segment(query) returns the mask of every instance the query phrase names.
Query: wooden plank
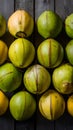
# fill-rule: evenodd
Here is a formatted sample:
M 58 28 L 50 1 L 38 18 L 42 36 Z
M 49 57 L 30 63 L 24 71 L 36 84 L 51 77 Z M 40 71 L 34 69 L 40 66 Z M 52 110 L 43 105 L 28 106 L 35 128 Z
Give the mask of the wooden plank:
M 35 0 L 35 24 L 37 20 L 41 13 L 45 11 L 46 10 L 50 10 L 54 11 L 54 1 L 48 0 Z M 46 119 L 40 114 L 39 109 L 37 109 L 36 115 L 36 130 L 54 130 L 54 121 L 50 121 Z M 38 34 L 37 29 L 36 28 L 35 31 L 35 43 L 36 49 L 40 43 L 45 39 L 43 38 Z M 41 96 L 37 96 L 37 108 L 38 108 L 39 97 Z M 35 62 L 38 63 L 38 61 Z
M 14 0 L 9 1 L 7 0 L 0 0 L 0 14 L 1 12 L 6 19 L 7 21 L 8 19 L 11 14 L 12 12 L 13 14 L 14 8 Z
M 68 0 L 70 1 L 65 0 L 61 1 L 59 0 L 55 0 L 55 12 L 60 15 L 64 23 L 65 18 L 71 13 L 73 13 L 73 0 Z M 66 110 L 65 111 L 65 112 L 63 116 L 59 119 L 56 121 L 55 122 L 55 130 L 73 130 L 73 125 L 72 121 L 73 123 L 73 118 L 68 114 Z M 58 39 L 60 42 L 60 44 L 61 42 L 64 48 L 65 46 L 70 39 L 68 37 L 65 33 L 66 32 L 62 33 Z M 65 98 L 66 101 L 67 95 L 63 98 Z
M 37 19 L 42 12 L 46 10 L 54 10 L 54 0 L 53 1 L 51 0 L 35 0 L 35 20 L 37 20 Z
M 56 13 L 60 14 L 60 16 L 61 16 L 63 20 L 71 13 L 73 13 L 73 0 L 69 0 L 68 2 L 68 0 L 64 0 L 60 1 L 61 0 L 55 0 L 55 9 Z
M 35 121 L 35 117 L 34 116 L 28 120 L 19 122 L 20 121 L 16 121 L 15 124 L 15 130 L 35 130 L 34 121 Z
M 67 112 L 66 110 L 64 114 L 64 115 L 56 121 L 55 126 L 55 130 L 73 130 L 73 117 L 70 116 Z
M 15 10 L 20 9 L 24 9 L 25 10 L 33 16 L 31 17 L 35 17 L 32 15 L 34 15 L 33 10 L 33 4 L 34 6 L 33 0 L 29 1 L 31 0 L 21 0 L 23 1 L 19 0 L 16 0 L 15 3 Z M 17 120 L 15 124 L 16 125 L 15 130 L 34 130 L 35 125 L 34 127 L 35 120 L 35 116 L 33 116 L 33 117 L 26 121 L 18 122 Z M 32 36 L 32 40 L 33 42 L 33 38 Z M 28 39 L 31 40 L 31 38 Z
M 71 117 L 66 111 L 65 119 L 64 123 L 65 123 L 65 129 L 68 130 L 73 130 L 73 117 Z M 66 121 L 67 122 L 65 122 L 65 121 Z
M 3 0 L 5 1 L 1 0 L 0 1 L 0 12 L 5 18 L 7 23 L 8 21 L 8 19 L 10 16 L 14 11 L 14 0 L 8 2 L 8 0 Z M 5 43 L 6 41 L 6 43 L 8 46 L 8 48 L 14 39 L 11 35 L 8 30 L 8 26 L 6 32 L 1 38 Z
M 51 121 L 43 117 L 39 111 L 40 110 L 37 110 L 36 117 L 36 130 L 54 130 L 54 121 Z M 37 100 L 37 102 L 38 102 L 38 101 Z
M 0 117 L 0 129 L 3 130 L 14 130 L 15 125 L 14 127 L 14 121 L 12 117 L 9 112 L 9 109 L 8 112 L 7 111 L 4 115 Z
M 16 0 L 15 3 L 16 1 L 15 6 L 15 10 L 19 9 L 23 9 L 27 11 L 28 12 L 33 16 L 33 0 Z
M 11 14 L 12 12 L 13 14 L 14 8 L 14 0 L 10 1 L 6 0 L 0 0 L 0 12 L 5 18 L 6 20 L 6 22 Z M 0 116 L 0 129 L 5 130 L 14 130 L 14 121 L 9 112 L 9 110 L 6 112 L 7 113 L 2 116 Z M 13 40 L 13 38 L 9 33 L 7 30 L 4 36 L 0 38 L 1 39 L 5 42 L 7 42 L 5 43 L 9 46 Z M 8 31 L 8 28 L 7 29 Z

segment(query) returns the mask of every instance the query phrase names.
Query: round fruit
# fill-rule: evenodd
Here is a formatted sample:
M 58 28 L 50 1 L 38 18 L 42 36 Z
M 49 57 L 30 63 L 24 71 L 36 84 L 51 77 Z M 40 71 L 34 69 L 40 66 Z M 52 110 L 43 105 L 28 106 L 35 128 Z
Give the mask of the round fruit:
M 23 81 L 25 86 L 28 91 L 34 94 L 40 94 L 47 90 L 49 87 L 51 82 L 51 78 L 50 73 L 42 66 L 37 64 L 35 65 L 34 65 L 28 68 L 24 74 Z
M 6 18 L 5 20 L 4 15 L 3 17 L 1 13 L 0 16 L 0 37 L 4 35 L 6 31 Z
M 46 11 L 45 11 L 38 17 L 37 22 L 37 27 L 39 34 L 45 38 L 53 37 L 51 38 L 53 38 L 57 37 L 60 32 L 61 32 L 62 28 L 62 20 L 59 15 L 52 11 L 48 11 L 50 10 Z
M 0 65 L 4 63 L 6 61 L 8 54 L 8 48 L 6 44 L 6 43 L 1 40 L 0 41 Z
M 9 57 L 11 61 L 15 66 L 20 68 L 24 68 L 30 65 L 32 62 L 34 58 L 35 54 L 35 49 L 32 43 L 26 39 L 22 38 L 19 38 L 17 39 L 10 45 L 9 50 Z
M 56 67 L 61 64 L 62 60 L 63 60 L 64 52 L 63 48 L 59 42 L 53 39 L 47 39 L 43 41 L 38 47 L 37 51 L 37 55 L 39 63 L 46 67 L 47 68 L 52 68 Z
M 0 66 L 0 89 L 5 92 L 11 92 L 18 88 L 20 86 L 22 79 L 22 74 L 19 70 L 18 72 L 18 69 L 13 66 L 13 64 L 9 63 L 5 63 L 4 65 Z
M 54 89 L 58 89 L 56 90 L 64 94 L 69 94 L 73 92 L 73 66 L 72 66 L 68 64 L 64 64 L 56 68 L 53 72 L 52 78 L 54 87 L 56 88 Z
M 65 102 L 62 96 L 63 95 L 61 95 L 57 92 L 54 90 L 48 90 L 48 91 L 44 93 L 41 97 L 39 101 L 39 109 L 42 115 L 47 119 L 51 120 L 55 120 L 61 117 L 63 114 L 65 110 Z
M 71 38 L 73 38 L 73 13 L 72 13 L 66 17 L 65 22 L 65 30 L 67 35 Z
M 19 37 L 27 37 L 31 35 L 33 31 L 34 26 L 34 22 L 32 17 L 29 13 L 24 10 L 17 10 L 9 17 L 8 22 L 8 27 L 9 31 L 13 36 L 18 38 Z
M 69 62 L 73 65 L 73 40 L 70 40 L 68 44 L 67 44 L 65 49 L 66 51 L 66 55 Z
M 8 109 L 9 101 L 8 97 L 0 90 L 0 116 L 6 113 L 7 109 Z
M 14 118 L 15 119 L 20 121 L 21 120 L 26 120 L 30 118 L 34 113 L 36 109 L 36 102 L 32 95 L 29 93 L 25 91 L 21 91 L 12 96 L 11 100 L 10 98 L 10 102 L 9 106 L 11 114 Z
M 67 108 L 68 112 L 72 117 L 73 115 L 73 95 L 72 95 L 68 98 L 67 103 Z

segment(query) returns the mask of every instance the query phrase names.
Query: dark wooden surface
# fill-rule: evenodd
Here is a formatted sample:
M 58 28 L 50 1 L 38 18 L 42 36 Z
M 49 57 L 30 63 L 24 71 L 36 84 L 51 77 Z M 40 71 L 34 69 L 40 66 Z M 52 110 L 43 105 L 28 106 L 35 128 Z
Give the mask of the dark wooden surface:
M 0 13 L 4 15 L 7 21 L 9 17 L 15 10 L 19 9 L 23 9 L 29 12 L 33 17 L 36 24 L 36 21 L 38 17 L 43 11 L 48 10 L 52 10 L 59 14 L 63 20 L 67 17 L 66 16 L 73 12 L 73 0 L 41 0 L 0 0 Z M 14 120 L 11 116 L 9 112 L 9 109 L 8 111 L 4 116 L 0 117 L 0 130 L 73 130 L 73 118 L 65 111 L 64 115 L 59 119 L 55 121 L 50 121 L 44 118 L 39 112 L 38 107 L 33 117 L 30 119 L 26 121 L 19 122 Z M 31 39 L 29 40 L 33 39 L 32 40 L 34 44 L 36 48 L 40 42 L 40 41 L 45 40 L 38 35 L 37 35 L 35 31 Z M 14 39 L 11 35 L 7 32 L 1 39 L 5 41 L 9 46 Z M 62 36 L 56 39 L 59 40 L 64 45 L 65 45 L 67 41 L 67 37 L 62 34 Z M 36 97 L 37 103 L 40 97 Z M 37 62 L 37 59 L 36 60 Z M 38 103 L 37 104 L 38 106 Z

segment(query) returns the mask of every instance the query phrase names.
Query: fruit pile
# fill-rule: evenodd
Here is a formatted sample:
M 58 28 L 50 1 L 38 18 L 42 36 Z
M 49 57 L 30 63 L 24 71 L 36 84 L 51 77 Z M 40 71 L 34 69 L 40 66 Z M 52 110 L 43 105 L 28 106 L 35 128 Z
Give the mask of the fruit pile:
M 72 96 L 73 88 L 73 39 L 72 41 L 73 35 L 73 14 L 70 15 L 65 19 L 64 24 L 64 28 L 66 33 L 69 38 L 70 36 L 70 40 L 64 48 L 58 40 L 55 39 L 57 38 L 62 31 L 63 27 L 63 22 L 59 15 L 52 11 L 44 11 L 38 18 L 36 24 L 37 30 L 39 35 L 45 39 L 37 46 L 37 49 L 35 46 L 28 38 L 35 31 L 34 28 L 35 25 L 33 17 L 27 12 L 24 10 L 17 10 L 9 17 L 7 25 L 9 33 L 15 38 L 14 40 L 8 48 L 7 44 L 4 41 L 0 40 L 0 115 L 4 115 L 8 108 L 8 107 L 13 118 L 20 121 L 21 120 L 26 120 L 30 118 L 34 113 L 38 107 L 41 114 L 46 118 L 50 120 L 55 120 L 62 116 L 67 106 L 68 113 L 73 116 L 72 108 L 73 106 L 73 94 Z M 2 37 L 6 32 L 6 21 L 5 19 L 1 14 L 0 19 L 0 37 Z M 40 95 L 40 98 L 38 102 L 38 106 L 37 107 L 36 100 L 33 95 Z M 10 98 L 10 100 L 7 96 L 6 93 L 13 93 L 14 91 L 14 93 Z M 66 55 L 67 62 L 63 63 L 64 55 Z M 68 98 L 65 102 L 64 95 L 68 95 Z M 37 60 L 37 63 L 35 63 L 35 60 Z

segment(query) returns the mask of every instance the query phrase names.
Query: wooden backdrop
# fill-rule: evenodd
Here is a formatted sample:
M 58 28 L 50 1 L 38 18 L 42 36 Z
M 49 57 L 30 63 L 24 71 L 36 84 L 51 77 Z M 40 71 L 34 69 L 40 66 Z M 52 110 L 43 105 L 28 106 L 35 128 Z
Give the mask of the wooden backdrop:
M 0 0 L 0 13 L 4 15 L 7 21 L 9 17 L 15 10 L 19 9 L 23 9 L 29 12 L 33 17 L 35 21 L 35 23 L 38 17 L 43 11 L 48 10 L 52 10 L 59 14 L 63 20 L 67 17 L 66 16 L 73 12 L 73 0 Z M 37 109 L 33 117 L 30 119 L 26 121 L 18 122 L 20 121 L 15 121 L 11 116 L 9 112 L 9 110 L 4 116 L 0 117 L 0 130 L 73 130 L 73 119 L 66 111 L 62 117 L 55 121 L 50 121 L 42 117 L 38 110 L 39 109 Z M 43 40 L 39 35 L 38 36 L 34 30 L 34 33 L 32 37 L 32 38 L 29 39 L 32 40 L 36 48 L 39 43 L 39 42 Z M 14 39 L 9 33 L 6 33 L 1 39 L 5 41 L 9 46 Z M 56 39 L 59 40 L 64 46 L 68 39 L 65 35 L 66 34 L 62 34 L 61 38 L 60 36 Z M 38 97 L 36 99 L 38 102 Z M 34 61 L 37 62 L 37 60 Z

